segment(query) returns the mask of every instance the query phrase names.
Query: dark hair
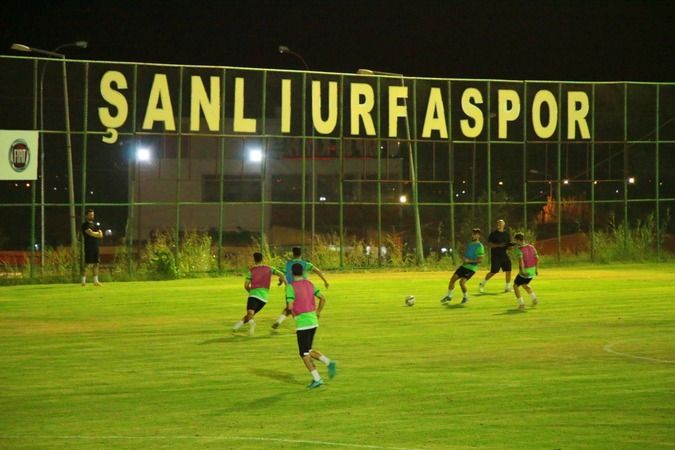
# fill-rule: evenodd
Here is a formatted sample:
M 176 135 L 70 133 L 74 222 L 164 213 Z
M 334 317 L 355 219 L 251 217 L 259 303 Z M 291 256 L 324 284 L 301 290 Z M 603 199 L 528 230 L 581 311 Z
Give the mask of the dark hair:
M 293 247 L 292 249 L 292 253 L 295 258 L 300 257 L 302 252 L 300 247 Z
M 524 239 L 524 234 L 521 232 L 519 232 L 515 234 L 514 237 L 516 240 L 523 241 Z
M 473 233 L 481 234 L 481 232 L 480 228 L 473 228 L 472 230 L 472 234 Z
M 292 265 L 292 272 L 294 276 L 302 276 L 303 272 L 303 268 L 302 264 L 298 263 L 296 263 Z
M 87 208 L 85 211 L 85 215 L 91 213 L 89 212 L 93 212 L 95 211 L 91 208 Z
M 262 253 L 258 252 L 254 252 L 253 255 L 254 261 L 258 263 L 262 261 L 263 259 L 263 257 Z

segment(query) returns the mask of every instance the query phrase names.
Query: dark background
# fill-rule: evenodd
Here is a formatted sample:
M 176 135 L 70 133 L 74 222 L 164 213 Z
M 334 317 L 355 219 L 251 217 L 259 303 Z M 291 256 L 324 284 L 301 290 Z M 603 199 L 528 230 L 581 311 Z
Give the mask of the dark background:
M 88 40 L 90 47 L 85 50 L 68 48 L 68 57 L 98 60 L 302 69 L 299 59 L 277 53 L 277 45 L 284 44 L 303 56 L 312 70 L 335 72 L 352 72 L 362 67 L 420 77 L 467 78 L 488 78 L 600 81 L 675 81 L 675 3 L 668 1 L 429 1 L 264 1 L 148 0 L 134 1 L 5 1 L 0 8 L 0 32 L 2 52 L 9 52 L 10 43 L 18 42 L 49 50 L 61 44 L 77 40 Z

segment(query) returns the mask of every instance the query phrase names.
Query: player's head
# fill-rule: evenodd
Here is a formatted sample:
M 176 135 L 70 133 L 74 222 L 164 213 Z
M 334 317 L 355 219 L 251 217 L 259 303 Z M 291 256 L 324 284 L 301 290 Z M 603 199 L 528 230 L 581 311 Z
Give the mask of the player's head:
M 294 258 L 298 258 L 301 256 L 302 252 L 300 247 L 293 247 L 292 249 L 292 253 Z
M 472 231 L 472 239 L 477 240 L 479 239 L 481 235 L 481 231 L 480 228 L 473 228 Z
M 254 260 L 257 264 L 258 263 L 262 262 L 263 258 L 263 257 L 262 253 L 258 252 L 255 252 L 253 255 Z
M 524 240 L 524 234 L 521 232 L 519 232 L 515 234 L 514 238 L 517 242 L 522 243 Z
M 87 208 L 85 212 L 85 217 L 89 220 L 93 220 L 95 215 L 94 212 L 95 211 L 91 208 Z
M 497 229 L 500 231 L 503 231 L 505 227 L 505 221 L 502 219 L 498 219 L 496 222 Z
M 303 268 L 302 264 L 296 263 L 292 265 L 292 272 L 294 276 L 302 276 L 303 274 Z

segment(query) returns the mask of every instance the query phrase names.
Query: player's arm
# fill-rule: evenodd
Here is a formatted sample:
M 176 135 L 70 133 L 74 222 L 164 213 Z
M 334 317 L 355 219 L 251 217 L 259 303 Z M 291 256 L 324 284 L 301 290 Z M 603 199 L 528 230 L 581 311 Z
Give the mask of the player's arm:
M 321 278 L 324 283 L 325 287 L 327 288 L 329 287 L 329 283 L 328 282 L 321 270 L 315 266 L 313 268 L 313 272 L 314 272 Z
M 325 306 L 326 300 L 325 296 L 320 292 L 316 292 L 315 295 L 319 300 L 319 304 L 316 310 L 317 317 L 320 317 L 321 312 Z
M 294 289 L 292 285 L 286 285 L 286 305 L 287 311 L 295 316 L 293 312 L 293 304 L 295 300 L 295 293 Z
M 284 284 L 286 286 L 288 285 L 288 281 L 283 273 L 279 272 L 279 281 L 278 285 Z
M 246 278 L 244 284 L 244 289 L 248 292 L 250 292 L 251 286 L 251 278 L 250 273 Z
M 91 237 L 97 238 L 100 239 L 104 236 L 103 235 L 102 231 L 94 231 L 90 228 L 86 228 L 84 231 L 84 233 Z

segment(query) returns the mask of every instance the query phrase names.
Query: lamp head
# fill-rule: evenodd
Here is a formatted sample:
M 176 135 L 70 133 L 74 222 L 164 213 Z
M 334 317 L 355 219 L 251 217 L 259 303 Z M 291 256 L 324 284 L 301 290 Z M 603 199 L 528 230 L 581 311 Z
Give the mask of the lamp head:
M 281 45 L 279 45 L 278 48 L 279 53 L 283 54 L 285 53 L 289 53 L 290 51 L 290 50 L 287 46 Z
M 366 69 L 361 68 L 357 70 L 357 74 L 366 75 L 374 75 L 374 71 L 367 69 Z
M 81 40 L 79 41 L 75 41 L 73 44 L 74 46 L 82 48 L 87 48 L 88 46 L 88 42 L 86 41 Z
M 31 52 L 31 48 L 29 46 L 22 44 L 17 43 L 13 43 L 11 46 L 11 49 L 16 51 L 27 52 Z

